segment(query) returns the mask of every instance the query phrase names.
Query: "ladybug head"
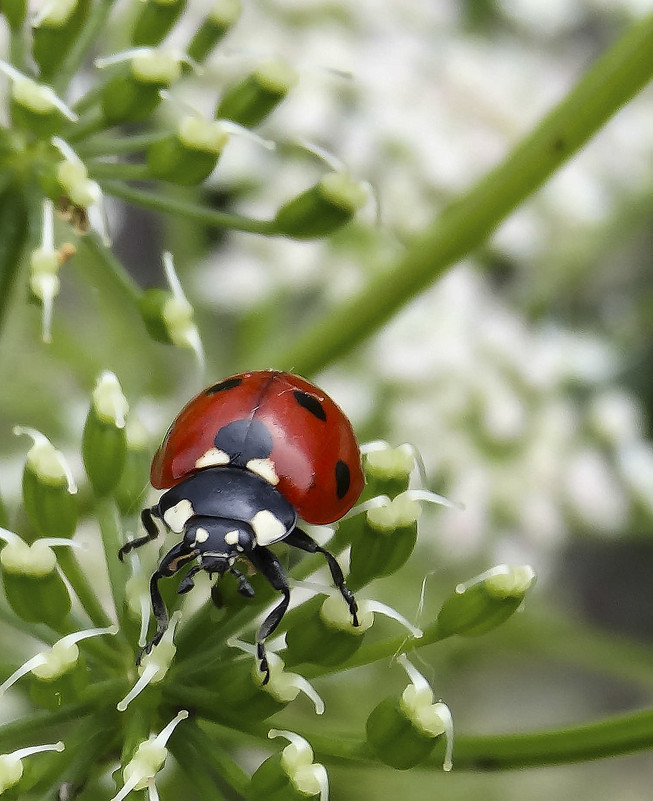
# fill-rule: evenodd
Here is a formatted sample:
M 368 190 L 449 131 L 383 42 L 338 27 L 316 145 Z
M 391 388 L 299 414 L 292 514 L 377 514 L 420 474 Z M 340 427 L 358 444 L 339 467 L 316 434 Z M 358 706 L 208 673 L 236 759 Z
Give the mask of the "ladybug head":
M 235 561 L 240 555 L 250 553 L 257 542 L 253 530 L 243 522 L 221 518 L 205 517 L 193 517 L 186 526 L 184 536 L 184 545 L 199 558 L 199 568 L 204 570 L 211 574 L 215 573 L 222 575 L 231 569 Z

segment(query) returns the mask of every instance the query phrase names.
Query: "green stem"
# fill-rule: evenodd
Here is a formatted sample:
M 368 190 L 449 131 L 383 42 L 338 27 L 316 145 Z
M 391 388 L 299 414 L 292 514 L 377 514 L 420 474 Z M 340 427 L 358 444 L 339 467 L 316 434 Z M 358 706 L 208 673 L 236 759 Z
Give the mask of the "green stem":
M 610 757 L 653 748 L 653 709 L 616 716 L 588 724 L 560 729 L 521 734 L 492 736 L 462 737 L 456 739 L 454 760 L 456 769 L 489 770 L 499 770 L 548 765 L 557 765 Z M 436 768 L 441 766 L 442 752 L 439 748 L 429 760 L 429 765 Z
M 90 176 L 95 179 L 132 180 L 155 180 L 149 171 L 148 164 L 126 163 L 117 163 L 98 161 L 91 161 L 88 165 Z
M 9 43 L 10 53 L 10 61 L 12 65 L 22 72 L 25 72 L 25 33 L 23 27 L 21 26 L 17 29 L 11 30 Z
M 213 772 L 215 780 L 226 784 L 232 789 L 228 796 L 232 797 L 234 790 L 240 797 L 247 797 L 250 783 L 249 777 L 236 763 L 231 756 L 215 738 L 209 739 L 194 720 L 189 720 L 177 729 L 170 740 L 170 747 L 175 756 L 179 755 L 178 760 L 182 766 L 186 764 L 193 765 L 199 762 Z M 220 801 L 225 796 L 217 794 L 217 789 L 214 784 L 213 793 L 201 796 L 209 801 Z
M 160 132 L 148 133 L 121 137 L 104 135 L 99 135 L 88 141 L 80 142 L 76 149 L 81 158 L 129 154 L 145 150 L 151 145 L 161 140 L 167 134 Z
M 106 559 L 110 585 L 117 614 L 122 629 L 124 630 L 125 598 L 126 567 L 118 558 L 118 552 L 124 543 L 118 511 L 114 499 L 110 496 L 98 498 L 96 507 L 98 520 L 100 527 Z
M 23 742 L 38 742 L 44 736 L 44 732 L 60 724 L 78 720 L 90 713 L 114 706 L 124 694 L 125 688 L 125 679 L 114 679 L 97 683 L 91 686 L 84 692 L 80 701 L 63 706 L 55 710 L 46 710 L 27 714 L 16 720 L 11 721 L 0 726 L 0 749 L 8 748 L 13 749 Z
M 89 111 L 76 122 L 70 123 L 62 133 L 62 137 L 68 142 L 73 144 L 90 136 L 111 127 L 105 119 L 103 110 L 99 107 L 92 107 Z
M 275 232 L 272 221 L 252 219 L 238 215 L 233 215 L 209 209 L 202 205 L 177 199 L 147 190 L 138 189 L 113 181 L 105 180 L 101 182 L 102 190 L 108 194 L 122 199 L 148 209 L 175 216 L 179 215 L 213 227 L 242 231 L 272 236 Z
M 102 606 L 91 586 L 86 575 L 81 568 L 71 548 L 61 548 L 58 552 L 58 562 L 84 609 L 95 626 L 101 628 L 110 626 L 113 622 Z
M 567 728 L 509 735 L 471 736 L 456 736 L 454 747 L 454 770 L 472 770 L 491 771 L 550 765 L 559 765 L 617 756 L 653 747 L 653 710 L 648 710 L 616 716 L 591 723 Z M 320 732 L 304 733 L 319 758 L 335 758 L 371 762 L 376 760 L 366 741 L 346 736 L 329 736 Z M 444 745 L 441 738 L 433 753 L 422 767 L 441 770 Z
M 79 243 L 81 248 L 84 248 L 94 255 L 97 260 L 102 266 L 104 270 L 114 277 L 120 287 L 134 304 L 138 304 L 141 296 L 141 290 L 131 276 L 126 270 L 119 259 L 114 256 L 113 252 L 103 245 L 97 237 L 93 235 L 89 235 L 80 239 Z
M 289 367 L 302 374 L 311 374 L 348 352 L 372 334 L 411 299 L 441 276 L 447 268 L 477 248 L 514 208 L 543 184 L 555 171 L 587 142 L 594 133 L 647 83 L 653 73 L 653 14 L 631 27 L 593 66 L 570 92 L 504 160 L 463 197 L 449 206 L 410 246 L 405 254 L 393 268 L 378 274 L 370 280 L 365 288 L 328 314 L 280 355 L 271 347 L 261 354 L 260 363 Z
M 0 193 L 0 331 L 7 314 L 15 285 L 21 265 L 21 258 L 27 237 L 28 227 L 28 212 L 25 196 L 18 186 L 7 184 Z
M 60 67 L 53 82 L 55 91 L 62 97 L 65 92 L 69 83 L 78 70 L 88 53 L 92 44 L 105 27 L 108 16 L 116 0 L 97 0 L 92 6 L 89 14 L 70 51 Z

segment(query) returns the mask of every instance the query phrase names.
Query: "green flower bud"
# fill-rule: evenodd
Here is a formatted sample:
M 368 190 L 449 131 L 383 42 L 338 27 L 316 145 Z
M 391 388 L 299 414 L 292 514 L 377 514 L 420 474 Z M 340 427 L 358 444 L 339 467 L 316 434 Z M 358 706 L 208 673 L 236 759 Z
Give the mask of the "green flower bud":
M 276 654 L 268 651 L 267 656 L 270 675 L 267 683 L 263 684 L 265 674 L 260 671 L 255 646 L 232 639 L 228 644 L 239 648 L 255 657 L 250 670 L 246 669 L 248 664 L 242 660 L 237 660 L 222 667 L 215 673 L 215 690 L 219 693 L 221 704 L 226 708 L 227 712 L 232 711 L 235 718 L 246 718 L 252 720 L 262 720 L 283 709 L 303 691 L 312 700 L 317 714 L 324 713 L 324 703 L 310 683 L 300 675 L 286 671 L 284 661 Z
M 132 43 L 136 46 L 154 46 L 159 44 L 170 31 L 186 6 L 186 0 L 146 0 L 142 4 L 135 25 L 132 36 Z
M 364 633 L 372 626 L 374 618 L 371 612 L 362 613 L 359 609 L 359 627 L 353 626 L 349 609 L 340 596 L 335 595 L 329 596 L 318 595 L 303 604 L 300 619 L 287 630 L 286 637 L 286 655 L 288 664 L 312 663 L 327 666 L 338 665 L 352 656 L 361 645 Z
M 15 613 L 24 620 L 30 622 L 43 622 L 54 628 L 58 628 L 71 609 L 71 601 L 67 587 L 57 570 L 57 563 L 55 555 L 49 544 L 52 540 L 40 539 L 29 545 L 12 532 L 1 530 L 0 536 L 7 541 L 0 554 L 0 563 L 6 598 Z M 55 544 L 61 544 L 68 541 L 60 541 Z
M 40 69 L 40 78 L 45 81 L 50 81 L 56 69 L 58 69 L 70 49 L 87 17 L 90 4 L 89 0 L 54 0 L 44 5 L 33 26 L 33 55 Z
M 7 20 L 12 31 L 19 31 L 25 19 L 27 10 L 27 0 L 3 0 L 0 10 Z
M 105 495 L 112 491 L 120 479 L 125 462 L 126 450 L 126 435 L 125 428 L 128 405 L 115 375 L 109 371 L 105 371 L 99 378 L 92 394 L 92 399 L 83 434 L 82 445 L 82 454 L 86 472 L 96 494 Z
M 27 757 L 40 752 L 49 751 L 55 751 L 60 752 L 64 750 L 64 745 L 61 741 L 51 745 L 45 745 L 29 747 L 17 750 L 11 753 L 0 755 L 0 794 L 4 794 L 9 789 L 13 787 L 19 782 L 23 775 L 23 769 L 22 760 Z
M 421 511 L 420 505 L 407 492 L 399 495 L 384 505 L 371 508 L 365 514 L 365 520 L 362 531 L 358 537 L 353 540 L 351 548 L 349 582 L 351 586 L 357 588 L 366 584 L 375 578 L 390 575 L 403 566 L 413 551 L 417 538 L 417 520 Z
M 466 583 L 458 585 L 455 591 L 444 603 L 437 617 L 438 630 L 442 636 L 457 634 L 465 636 L 474 636 L 486 633 L 507 620 L 520 606 L 528 590 L 535 582 L 535 574 L 530 566 L 511 567 L 507 565 L 499 565 Z
M 163 258 L 164 267 L 170 291 L 155 289 L 146 290 L 139 300 L 140 311 L 149 333 L 155 340 L 193 350 L 200 364 L 203 364 L 203 350 L 198 330 L 193 321 L 194 309 L 186 298 L 174 269 L 172 254 L 164 251 Z
M 150 173 L 155 177 L 182 185 L 195 185 L 208 177 L 213 170 L 229 137 L 228 133 L 218 121 L 208 121 L 196 115 L 188 115 L 180 121 L 178 132 L 157 141 L 147 149 L 147 162 Z
M 364 457 L 364 468 L 366 479 L 366 495 L 372 497 L 384 495 L 392 498 L 408 489 L 410 476 L 415 466 L 415 455 L 413 447 L 405 443 L 395 449 L 383 442 L 384 447 L 368 451 Z
M 61 191 L 75 206 L 87 210 L 89 206 L 99 203 L 101 198 L 101 190 L 97 182 L 88 178 L 88 170 L 81 160 L 64 160 L 57 166 L 57 180 Z
M 242 5 L 240 0 L 215 0 L 213 7 L 204 21 L 193 37 L 188 47 L 188 55 L 198 63 L 203 62 L 218 42 L 237 22 L 242 12 Z
M 215 118 L 228 119 L 245 127 L 253 127 L 261 123 L 284 98 L 297 82 L 297 75 L 294 69 L 280 59 L 263 63 L 258 68 L 239 83 L 227 90 L 218 104 L 215 114 Z
M 123 515 L 132 515 L 140 511 L 144 490 L 147 485 L 151 456 L 147 431 L 134 414 L 128 417 L 125 431 L 126 441 L 126 451 L 124 467 L 119 481 L 114 491 L 114 495 L 119 509 Z
M 48 139 L 62 128 L 67 120 L 76 121 L 77 117 L 56 95 L 51 87 L 41 84 L 12 70 L 10 75 L 14 78 L 11 91 L 11 105 L 12 117 L 17 124 L 31 131 L 38 137 Z
M 151 785 L 152 780 L 156 774 L 164 765 L 168 752 L 166 747 L 167 742 L 175 728 L 180 722 L 188 717 L 188 712 L 182 709 L 176 716 L 159 734 L 141 742 L 135 752 L 133 757 L 125 767 L 123 772 L 124 786 L 110 801 L 121 801 L 129 795 L 132 790 L 141 790 Z M 153 794 L 150 789 L 151 798 L 158 796 Z
M 22 479 L 23 501 L 27 515 L 40 536 L 45 537 L 72 537 L 76 527 L 78 513 L 75 497 L 77 489 L 69 468 L 61 452 L 55 449 L 48 439 L 37 431 L 16 426 L 14 434 L 27 434 L 33 438 L 34 444 L 28 452 Z
M 325 236 L 340 228 L 350 221 L 367 200 L 367 192 L 364 186 L 343 173 L 334 172 L 326 175 L 314 186 L 282 205 L 277 212 L 274 222 L 280 232 L 295 238 L 309 238 Z
M 283 736 L 291 742 L 280 754 L 276 754 L 261 764 L 252 776 L 250 788 L 252 801 L 305 801 L 318 796 L 322 799 L 326 799 L 328 791 L 328 778 L 324 766 L 313 762 L 313 751 L 306 740 L 293 732 L 272 729 L 269 733 L 270 738 Z
M 443 768 L 448 771 L 451 767 L 453 728 L 448 707 L 442 702 L 434 703 L 433 692 L 423 676 L 402 656 L 399 660 L 413 682 L 406 687 L 400 698 L 391 697 L 381 701 L 368 717 L 366 728 L 368 742 L 378 756 L 384 763 L 401 770 L 408 769 L 424 761 L 430 754 L 438 738 L 445 733 L 448 744 Z
M 133 700 L 150 685 L 160 683 L 165 677 L 173 661 L 176 651 L 174 643 L 174 635 L 176 627 L 181 617 L 181 612 L 177 611 L 171 617 L 169 625 L 161 639 L 151 651 L 143 656 L 138 667 L 139 678 L 125 697 L 119 701 L 116 707 L 119 712 L 124 712 Z
M 121 71 L 105 86 L 101 100 L 104 117 L 108 125 L 114 125 L 123 122 L 136 122 L 147 118 L 161 102 L 160 90 L 168 87 L 181 76 L 181 58 L 179 54 L 153 49 L 145 49 L 133 51 L 129 70 Z M 104 59 L 97 62 L 98 66 L 104 66 L 115 60 Z

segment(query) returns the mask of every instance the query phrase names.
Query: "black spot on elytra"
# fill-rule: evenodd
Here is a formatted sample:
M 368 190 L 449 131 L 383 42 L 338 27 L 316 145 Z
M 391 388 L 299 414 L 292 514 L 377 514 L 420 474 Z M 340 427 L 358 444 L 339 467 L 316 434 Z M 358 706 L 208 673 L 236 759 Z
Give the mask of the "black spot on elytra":
M 244 467 L 252 459 L 263 459 L 268 457 L 271 453 L 273 446 L 272 436 L 266 426 L 258 420 L 252 419 L 240 419 L 223 426 L 217 433 L 214 440 L 215 447 L 227 453 L 231 458 L 231 464 Z
M 211 395 L 216 393 L 234 388 L 238 386 L 242 383 L 243 379 L 241 378 L 229 378 L 215 384 L 210 387 L 205 391 L 205 395 Z
M 298 404 L 322 421 L 326 421 L 326 412 L 320 401 L 313 396 L 300 390 L 294 390 L 293 394 Z
M 339 459 L 335 466 L 336 489 L 338 498 L 343 499 L 348 492 L 350 485 L 350 481 L 351 481 L 349 468 L 347 464 Z

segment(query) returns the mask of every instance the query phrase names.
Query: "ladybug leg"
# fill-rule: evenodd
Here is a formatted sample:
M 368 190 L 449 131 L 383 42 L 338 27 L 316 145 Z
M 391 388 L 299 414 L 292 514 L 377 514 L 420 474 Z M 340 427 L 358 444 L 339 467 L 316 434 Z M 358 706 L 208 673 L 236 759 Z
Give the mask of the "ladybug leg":
M 335 558 L 330 552 L 323 548 L 307 534 L 299 528 L 295 528 L 285 539 L 286 543 L 309 553 L 321 553 L 326 558 L 334 583 L 339 590 L 346 603 L 348 604 L 354 626 L 359 626 L 358 614 L 358 606 L 354 595 L 350 589 L 346 586 L 344 576 L 339 564 Z
M 262 623 L 257 634 L 257 656 L 259 660 L 261 672 L 265 674 L 263 685 L 268 683 L 270 676 L 270 671 L 265 652 L 264 640 L 276 629 L 283 617 L 288 607 L 290 599 L 290 591 L 286 574 L 284 569 L 277 557 L 265 547 L 257 546 L 246 554 L 256 569 L 263 574 L 274 588 L 283 593 L 283 599 L 269 614 Z
M 149 653 L 160 641 L 168 627 L 169 619 L 158 585 L 159 579 L 172 576 L 189 561 L 197 557 L 199 552 L 195 550 L 189 550 L 188 544 L 184 540 L 173 547 L 162 559 L 157 569 L 152 575 L 150 581 L 150 593 L 153 612 L 157 623 L 157 632 L 139 652 L 135 663 L 139 664 L 144 655 Z
M 228 571 L 238 579 L 238 592 L 243 596 L 251 598 L 255 596 L 255 591 L 243 573 L 232 566 Z
M 118 558 L 123 561 L 125 554 L 129 553 L 132 549 L 138 548 L 147 543 L 157 538 L 160 532 L 156 525 L 154 518 L 159 517 L 158 506 L 143 509 L 141 513 L 141 521 L 147 533 L 146 535 L 128 542 L 119 549 L 118 554 Z

